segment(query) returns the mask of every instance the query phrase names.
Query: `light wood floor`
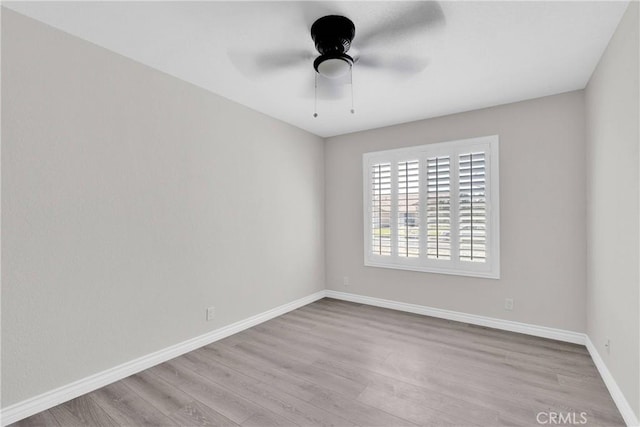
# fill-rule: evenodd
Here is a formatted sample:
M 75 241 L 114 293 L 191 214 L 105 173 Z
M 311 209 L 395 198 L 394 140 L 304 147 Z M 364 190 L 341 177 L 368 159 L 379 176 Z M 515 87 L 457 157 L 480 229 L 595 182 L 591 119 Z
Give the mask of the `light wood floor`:
M 19 422 L 20 426 L 103 426 L 174 425 L 187 426 L 210 425 L 273 426 L 287 425 L 384 426 L 452 426 L 537 425 L 536 416 L 539 412 L 575 413 L 574 422 L 582 421 L 580 412 L 586 412 L 587 425 L 615 426 L 624 424 L 585 347 L 465 324 L 329 299 L 324 299 L 270 321 L 147 370 Z

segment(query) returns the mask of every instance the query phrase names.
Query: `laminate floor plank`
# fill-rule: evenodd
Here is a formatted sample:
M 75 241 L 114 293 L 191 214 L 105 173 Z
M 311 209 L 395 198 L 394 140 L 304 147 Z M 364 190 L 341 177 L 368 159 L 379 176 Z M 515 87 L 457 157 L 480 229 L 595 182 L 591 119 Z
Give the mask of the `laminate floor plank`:
M 319 369 L 326 369 L 367 384 L 372 389 L 388 390 L 406 388 L 408 384 L 419 387 L 430 393 L 439 394 L 452 399 L 461 399 L 470 403 L 493 410 L 498 411 L 508 408 L 513 419 L 523 418 L 530 421 L 534 413 L 528 400 L 523 402 L 513 398 L 508 391 L 502 390 L 498 384 L 493 383 L 477 384 L 471 381 L 452 380 L 447 376 L 442 376 L 435 372 L 431 375 L 418 378 L 404 378 L 400 379 L 375 372 L 359 366 L 355 366 L 343 361 L 323 361 L 314 363 Z
M 361 358 L 365 353 L 367 360 L 378 360 L 383 361 L 388 357 L 392 350 L 388 347 L 372 345 L 364 346 L 353 340 L 346 339 L 335 333 L 333 335 L 325 332 L 320 334 L 313 333 L 312 331 L 301 331 L 273 322 L 268 322 L 268 324 L 257 326 L 252 334 L 260 333 L 263 337 L 262 342 L 266 337 L 280 340 L 289 343 L 304 344 L 305 348 L 317 350 L 321 356 L 327 351 L 338 352 L 344 357 L 353 358 Z
M 296 397 L 275 390 L 268 385 L 233 370 L 221 364 L 216 363 L 205 357 L 194 353 L 190 353 L 171 362 L 175 367 L 179 364 L 185 369 L 190 369 L 206 377 L 210 380 L 219 384 L 223 384 L 235 393 L 295 423 L 302 425 L 335 426 L 351 426 L 356 425 L 346 419 L 316 407 Z
M 556 356 L 527 354 L 519 352 L 507 352 L 506 357 L 507 361 L 521 365 L 544 368 L 560 373 L 579 374 L 584 376 L 597 377 L 599 376 L 597 369 L 592 362 L 583 358 L 564 358 Z
M 157 376 L 147 371 L 144 371 L 121 380 L 125 385 L 141 397 L 150 403 L 165 415 L 171 414 L 192 403 L 193 397 L 183 392 L 178 388 L 171 385 Z
M 603 401 L 601 394 L 586 393 L 584 389 L 561 386 L 554 375 L 549 376 L 549 382 L 541 378 L 536 381 L 529 381 L 534 376 L 526 375 L 519 376 L 509 369 L 505 372 L 501 372 L 501 366 L 495 366 L 488 370 L 485 366 L 481 369 L 470 360 L 461 363 L 447 359 L 445 363 L 432 368 L 395 361 L 396 367 L 395 371 L 383 366 L 367 366 L 371 371 L 384 375 L 401 379 L 406 382 L 432 388 L 441 391 L 447 390 L 451 384 L 468 384 L 465 388 L 458 387 L 454 393 L 465 393 L 469 387 L 473 388 L 475 384 L 488 384 L 482 391 L 482 396 L 493 401 L 496 396 L 503 396 L 507 401 L 499 404 L 503 407 L 507 403 L 513 404 L 513 400 L 520 397 L 522 402 L 528 402 L 538 392 L 542 396 L 539 401 L 538 409 L 542 409 L 556 401 L 561 401 L 567 404 L 579 404 L 588 405 L 593 413 L 607 412 L 606 408 L 612 409 L 611 401 Z M 339 368 L 334 365 L 325 368 L 339 373 Z M 487 378 L 492 378 L 492 382 L 487 382 Z M 513 410 L 519 409 L 511 406 Z M 393 359 L 395 354 L 389 358 Z
M 381 427 L 395 426 L 398 427 L 414 427 L 418 425 L 409 421 L 401 415 L 394 415 L 375 406 L 365 404 L 356 399 L 345 398 L 337 393 L 323 393 L 316 396 L 310 400 L 310 403 L 325 410 L 338 414 L 360 426 Z
M 315 321 L 323 324 L 310 331 L 303 332 L 309 341 L 318 336 L 330 336 L 337 342 L 336 346 L 340 351 L 352 353 L 353 357 L 345 352 L 345 357 L 356 359 L 363 359 L 368 362 L 374 360 L 384 361 L 395 348 L 401 346 L 404 351 L 420 354 L 424 358 L 438 359 L 443 357 L 444 347 L 437 345 L 426 346 L 422 343 L 387 335 L 386 333 L 378 333 L 373 339 L 370 329 L 364 329 L 357 325 L 351 325 L 347 328 L 340 324 L 331 324 L 321 317 L 317 317 Z
M 504 344 L 504 340 L 495 339 L 491 337 L 482 337 L 481 340 L 461 328 L 447 329 L 433 326 L 427 319 L 421 322 L 415 321 L 411 324 L 406 324 L 382 321 L 380 317 L 373 319 L 364 318 L 360 315 L 356 316 L 350 316 L 345 313 L 332 313 L 330 321 L 338 327 L 343 326 L 348 320 L 350 325 L 357 324 L 371 331 L 375 331 L 390 339 L 401 340 L 408 343 L 428 341 L 430 345 L 437 343 L 444 346 L 466 351 L 473 350 L 475 354 L 487 354 L 492 356 L 503 357 L 507 352 L 511 353 L 515 351 L 513 343 L 508 349 L 502 349 L 496 344 Z M 326 317 L 322 310 L 316 307 L 300 312 L 310 316 L 317 316 Z M 464 334 L 468 335 L 467 339 L 462 339 Z M 527 346 L 528 351 L 532 350 L 531 346 Z M 451 330 L 457 332 L 452 335 Z
M 502 386 L 499 390 L 506 390 L 508 400 L 513 397 L 513 388 L 519 386 L 523 379 L 521 372 L 511 369 L 509 365 L 495 365 L 491 371 L 485 366 L 483 371 L 478 371 L 476 354 L 471 352 L 462 352 L 463 359 L 457 363 L 450 357 L 445 358 L 445 365 L 451 368 L 448 377 L 461 373 L 458 377 L 462 383 L 467 383 L 477 375 L 480 380 L 493 377 L 498 378 L 496 386 Z M 382 366 L 378 367 L 377 371 L 385 375 L 398 376 L 406 381 L 424 376 L 428 381 L 433 381 L 433 375 L 428 375 L 429 366 L 426 360 L 416 359 L 419 369 L 414 366 L 403 366 L 400 362 L 392 369 L 386 369 Z M 545 386 L 542 390 L 558 383 L 556 374 L 541 375 L 537 372 L 529 377 L 537 380 L 536 384 L 540 383 Z M 514 406 L 513 410 L 518 410 L 520 415 L 525 414 L 528 418 L 536 414 L 525 408 Z M 494 402 L 494 407 L 503 408 L 505 403 L 510 404 L 509 400 L 501 402 Z M 402 347 L 399 352 L 391 356 L 398 354 L 401 360 L 405 357 L 406 353 Z M 524 393 L 526 400 L 530 398 L 529 392 L 515 391 L 516 396 Z M 507 380 L 513 380 L 510 382 L 501 377 L 506 373 L 501 372 L 506 366 L 508 369 Z M 491 397 L 495 392 L 495 390 L 485 390 Z M 544 404 L 537 408 L 543 410 Z M 566 399 L 567 394 L 561 396 Z
M 376 336 L 378 340 L 385 340 L 409 347 L 422 344 L 425 353 L 438 351 L 442 354 L 449 353 L 453 354 L 473 351 L 476 357 L 492 359 L 505 357 L 506 352 L 487 345 L 474 343 L 437 332 L 430 331 L 428 324 L 419 330 L 413 331 L 385 325 L 375 325 L 353 319 L 348 328 L 357 329 L 362 336 Z M 313 312 L 309 310 L 299 315 L 312 317 L 317 321 L 333 326 L 338 329 L 343 329 L 347 319 L 343 320 L 339 319 L 334 315 L 330 317 L 323 316 L 320 312 Z
M 304 330 L 312 330 L 314 329 L 319 325 L 315 322 L 303 319 L 298 319 L 292 316 L 287 318 L 285 322 L 289 326 L 298 328 Z M 281 319 L 290 313 L 287 313 L 282 316 L 272 319 L 269 322 L 276 320 Z
M 50 410 L 58 421 L 61 426 L 97 426 L 117 426 L 117 423 L 88 395 L 83 395 L 55 407 Z
M 122 382 L 116 382 L 90 393 L 89 397 L 105 410 L 110 417 L 119 424 L 125 426 L 176 426 L 177 424 L 157 410 L 154 406 L 140 397 L 131 390 Z
M 280 360 L 283 369 L 293 375 L 330 389 L 339 390 L 343 394 L 350 396 L 356 396 L 364 389 L 361 385 L 343 377 L 334 374 L 330 372 L 319 372 L 312 367 L 311 363 L 314 359 L 310 358 L 308 363 L 301 362 L 300 359 L 296 360 L 288 353 L 284 355 L 272 350 L 265 346 L 256 343 L 248 344 L 235 345 L 235 347 L 257 358 L 271 362 L 273 364 L 276 360 Z
M 282 369 L 272 367 L 265 364 L 259 359 L 249 356 L 245 353 L 232 347 L 228 348 L 220 346 L 209 346 L 199 349 L 199 353 L 230 368 L 268 384 L 272 387 L 280 391 L 294 395 L 306 401 L 311 400 L 319 394 L 326 393 L 337 393 L 342 395 L 341 390 L 333 391 L 300 377 L 291 374 Z
M 403 359 L 407 362 L 413 357 L 416 363 L 424 364 L 428 362 L 433 365 L 435 361 L 428 358 L 435 353 L 438 364 L 444 363 L 455 367 L 457 360 L 467 366 L 471 364 L 475 368 L 469 371 L 471 375 L 479 374 L 483 371 L 499 368 L 501 376 L 508 375 L 516 378 L 520 381 L 550 381 L 557 384 L 557 372 L 574 373 L 573 367 L 562 370 L 549 370 L 547 365 L 528 376 L 529 370 L 535 369 L 535 364 L 521 364 L 517 358 L 512 358 L 505 364 L 506 352 L 502 352 L 503 356 L 498 353 L 494 354 L 488 353 L 479 353 L 477 349 L 473 351 L 447 347 L 439 349 L 434 343 L 430 345 L 437 348 L 433 353 L 424 347 L 429 343 L 425 342 L 422 347 L 415 347 L 412 342 L 402 346 L 387 362 L 393 364 L 395 358 Z M 592 364 L 581 371 L 590 375 L 597 375 Z M 553 367 L 552 360 L 546 360 L 549 366 Z M 390 348 L 398 348 L 398 342 Z M 396 364 L 397 367 L 403 364 Z
M 398 311 L 325 298 L 303 307 L 20 421 L 15 426 L 200 426 L 266 427 L 322 426 L 528 426 L 537 425 L 536 414 L 551 411 L 567 414 L 586 413 L 586 426 L 624 426 L 624 422 L 585 347 L 578 345 Z
M 413 380 L 424 376 L 428 378 L 428 374 L 437 366 L 427 359 L 423 360 L 416 359 L 411 361 L 416 363 L 409 365 L 405 365 L 398 363 L 394 366 L 393 362 L 388 360 L 382 363 L 374 364 L 362 364 L 358 363 L 359 366 L 365 366 L 369 369 L 383 375 L 408 380 Z M 291 351 L 296 351 L 304 359 L 304 353 L 309 350 L 305 347 L 301 347 L 297 349 L 292 349 L 285 344 L 281 347 L 288 355 Z M 332 375 L 332 370 L 330 368 L 325 370 L 324 375 Z M 352 362 L 354 360 L 336 357 L 332 360 L 348 360 Z M 556 376 L 552 376 L 552 381 L 557 382 Z M 399 352 L 402 353 L 403 348 L 399 348 Z M 258 353 L 257 349 L 253 352 Z M 316 357 L 315 353 L 311 356 Z M 251 347 L 251 344 L 246 345 Z M 255 347 L 255 343 L 252 345 Z M 469 362 L 465 360 L 464 362 Z
M 149 370 L 163 379 L 168 382 L 175 385 L 183 391 L 202 403 L 236 423 L 240 424 L 253 415 L 259 413 L 263 410 L 253 403 L 206 379 L 190 370 L 182 368 L 179 362 L 180 358 L 177 358 L 170 361 L 154 367 Z
M 305 337 L 313 343 L 324 344 L 328 344 L 332 347 L 340 349 L 347 352 L 356 354 L 364 350 L 368 353 L 375 355 L 382 360 L 386 358 L 391 351 L 385 340 L 371 339 L 370 334 L 363 335 L 357 324 L 352 324 L 346 329 L 343 324 L 333 324 L 324 321 L 326 319 L 316 317 L 312 320 L 317 323 L 316 328 L 308 330 L 302 330 L 289 323 L 287 319 L 276 318 L 264 325 L 267 328 L 274 328 L 284 336 L 294 334 Z
M 441 412 L 431 407 L 420 404 L 420 402 L 412 401 L 402 396 L 399 397 L 394 395 L 370 389 L 366 389 L 359 400 L 371 406 L 378 407 L 385 411 L 407 419 L 419 425 L 428 426 L 483 426 L 484 424 L 458 416 L 458 414 L 454 413 Z
M 243 427 L 278 427 L 282 426 L 285 427 L 289 427 L 300 426 L 288 420 L 280 417 L 276 417 L 272 414 L 261 413 L 252 416 L 244 422 L 242 424 Z
M 72 413 L 63 405 L 59 405 L 48 410 L 53 415 L 60 426 L 82 426 L 101 425 L 97 423 L 92 424 L 88 424 L 82 419 L 81 419 Z M 103 423 L 102 425 L 118 425 L 115 421 L 112 420 L 107 423 Z M 93 402 L 92 398 L 88 398 L 85 396 L 81 396 L 84 397 Z M 89 418 L 83 415 L 82 418 Z M 105 416 L 110 419 L 108 415 Z
M 212 359 L 237 371 L 253 377 L 284 393 L 296 396 L 324 410 L 337 414 L 350 414 L 347 418 L 359 425 L 372 426 L 416 426 L 414 424 L 384 412 L 376 408 L 361 404 L 351 397 L 341 389 L 330 389 L 290 374 L 283 370 L 273 369 L 260 364 L 258 359 L 252 359 L 233 349 L 221 349 L 214 346 L 207 346 L 194 353 Z M 363 391 L 363 386 L 358 388 Z
M 435 326 L 437 330 L 448 333 L 453 332 L 459 332 L 458 337 L 467 337 L 472 340 L 481 339 L 496 345 L 500 342 L 506 343 L 512 351 L 518 345 L 523 344 L 528 352 L 549 350 L 555 353 L 562 352 L 568 352 L 582 354 L 589 357 L 588 352 L 584 346 L 565 342 L 531 336 L 474 325 L 394 310 L 358 304 L 351 308 L 353 315 L 359 318 L 365 318 L 378 322 L 403 325 L 410 328 L 416 325 L 423 326 Z M 345 306 L 341 304 L 333 304 L 334 300 L 326 298 L 318 307 L 334 310 L 340 309 L 344 312 Z M 534 348 L 529 344 L 535 343 Z
M 209 426 L 232 427 L 236 427 L 239 425 L 223 415 L 198 401 L 194 400 L 186 404 L 182 407 L 168 415 L 171 419 L 181 426 Z
M 558 382 L 564 386 L 579 388 L 597 393 L 606 392 L 607 390 L 606 386 L 603 381 L 601 377 L 584 376 L 579 374 L 557 374 Z
M 19 421 L 11 425 L 13 427 L 57 427 L 61 426 L 50 410 L 48 410 L 33 415 L 29 417 Z

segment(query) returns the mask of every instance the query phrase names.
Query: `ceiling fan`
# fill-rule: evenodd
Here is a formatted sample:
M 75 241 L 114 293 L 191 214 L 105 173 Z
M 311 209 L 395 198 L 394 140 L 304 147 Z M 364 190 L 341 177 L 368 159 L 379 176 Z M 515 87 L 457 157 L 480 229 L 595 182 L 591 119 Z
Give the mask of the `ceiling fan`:
M 441 7 L 437 1 L 396 2 L 393 7 L 400 12 L 386 16 L 374 26 L 356 34 L 356 27 L 351 19 L 334 11 L 318 10 L 324 4 L 315 2 L 292 2 L 302 8 L 306 18 L 313 18 L 310 34 L 318 54 L 312 62 L 316 75 L 316 89 L 318 75 L 333 81 L 327 85 L 325 92 L 329 98 L 336 98 L 341 93 L 339 89 L 345 82 L 343 77 L 349 74 L 354 66 L 359 70 L 394 73 L 405 76 L 421 72 L 427 64 L 427 59 L 419 54 L 395 54 L 384 48 L 386 43 L 394 46 L 417 33 L 427 31 L 443 25 L 445 20 Z M 272 72 L 282 71 L 310 63 L 314 55 L 308 51 L 296 50 L 283 50 L 248 54 L 238 54 L 238 52 L 229 52 L 229 57 L 236 67 L 246 75 L 253 76 L 264 76 Z M 349 53 L 355 39 L 357 54 Z M 332 3 L 330 7 L 335 8 L 336 3 Z
M 351 43 L 355 35 L 355 27 L 352 21 L 344 16 L 336 15 L 327 15 L 316 20 L 311 27 L 311 36 L 320 55 L 313 61 L 313 67 L 317 73 L 332 79 L 345 75 L 351 68 L 354 62 L 353 58 L 346 53 L 350 50 Z

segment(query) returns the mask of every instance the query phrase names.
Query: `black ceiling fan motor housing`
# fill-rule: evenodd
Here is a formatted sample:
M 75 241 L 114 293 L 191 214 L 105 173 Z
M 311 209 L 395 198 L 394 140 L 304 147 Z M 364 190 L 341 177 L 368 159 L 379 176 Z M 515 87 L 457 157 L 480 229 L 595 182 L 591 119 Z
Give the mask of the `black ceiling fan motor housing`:
M 347 52 L 355 35 L 355 27 L 352 21 L 346 17 L 335 15 L 329 15 L 318 19 L 313 24 L 311 28 L 311 35 L 317 50 L 321 55 L 338 56 Z

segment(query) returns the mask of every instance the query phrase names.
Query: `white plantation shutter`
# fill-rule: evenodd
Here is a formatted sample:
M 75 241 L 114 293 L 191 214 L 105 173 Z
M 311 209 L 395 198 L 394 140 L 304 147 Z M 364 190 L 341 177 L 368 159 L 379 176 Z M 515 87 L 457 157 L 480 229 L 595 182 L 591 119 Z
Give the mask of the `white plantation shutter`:
M 460 154 L 459 159 L 459 242 L 460 251 L 459 256 L 461 261 L 486 262 L 486 230 L 487 226 L 486 203 L 485 156 L 483 152 Z
M 440 156 L 427 158 L 426 166 L 427 174 L 426 182 L 427 188 L 426 194 L 427 200 L 427 258 L 448 260 L 451 256 L 451 214 L 450 205 L 451 183 L 451 175 L 450 160 L 449 156 Z
M 363 159 L 364 168 L 365 244 L 365 265 L 370 266 L 494 278 L 499 278 L 499 213 L 498 136 L 492 136 L 364 154 Z
M 419 233 L 420 229 L 419 222 L 420 213 L 419 198 L 419 161 L 417 160 L 398 162 L 397 222 L 398 246 L 398 256 L 411 257 L 418 257 L 420 248 L 419 241 Z
M 372 204 L 371 215 L 371 227 L 372 249 L 373 253 L 380 255 L 391 255 L 390 223 L 391 215 L 391 163 L 384 164 L 377 164 L 372 166 L 371 195 Z

